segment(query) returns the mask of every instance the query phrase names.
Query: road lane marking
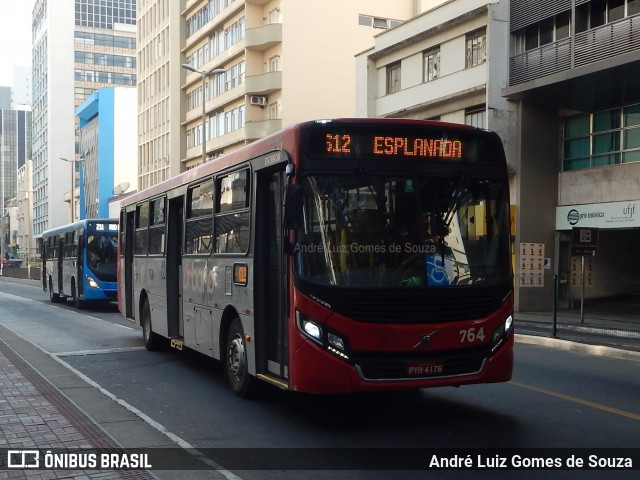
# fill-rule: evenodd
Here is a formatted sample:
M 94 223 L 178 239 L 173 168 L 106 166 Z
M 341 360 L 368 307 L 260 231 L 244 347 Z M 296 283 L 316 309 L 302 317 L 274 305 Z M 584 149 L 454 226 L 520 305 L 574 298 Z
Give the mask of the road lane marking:
M 136 330 L 136 329 L 127 325 L 115 324 L 114 324 L 115 326 L 129 330 Z
M 117 347 L 106 349 L 98 349 L 75 351 L 62 352 L 54 353 L 50 354 L 59 357 L 68 357 L 77 356 L 96 355 L 105 354 L 127 352 L 147 350 L 142 346 L 139 347 Z
M 86 375 L 55 355 L 43 349 L 40 349 L 44 352 L 60 363 L 80 378 L 106 396 L 138 417 L 182 448 L 187 450 L 193 456 L 214 469 L 218 473 L 223 476 L 228 480 L 243 480 L 239 477 L 207 457 L 188 442 L 167 429 L 164 425 L 156 421 L 140 410 L 117 396 L 106 389 Z M 41 348 L 37 345 L 34 346 Z
M 637 414 L 598 403 L 564 394 L 554 391 L 517 382 L 511 381 L 511 384 L 530 390 L 566 400 L 596 409 L 628 418 L 633 420 L 640 421 L 640 414 Z

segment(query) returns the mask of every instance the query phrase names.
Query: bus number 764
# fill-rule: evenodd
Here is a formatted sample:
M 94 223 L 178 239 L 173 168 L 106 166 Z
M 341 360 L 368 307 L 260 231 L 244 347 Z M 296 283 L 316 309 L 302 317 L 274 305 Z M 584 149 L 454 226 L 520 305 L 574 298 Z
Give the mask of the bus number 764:
M 464 329 L 459 331 L 460 337 L 460 343 L 466 343 L 483 342 L 485 338 L 484 332 L 484 328 L 480 327 L 479 329 L 474 328 Z

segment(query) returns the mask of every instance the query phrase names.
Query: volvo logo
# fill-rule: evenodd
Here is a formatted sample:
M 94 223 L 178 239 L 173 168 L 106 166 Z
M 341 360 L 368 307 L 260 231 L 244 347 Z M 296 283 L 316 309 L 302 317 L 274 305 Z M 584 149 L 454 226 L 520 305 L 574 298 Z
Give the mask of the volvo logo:
M 426 334 L 422 335 L 420 341 L 412 348 L 415 349 L 428 345 L 431 343 L 432 339 L 437 333 L 437 331 L 433 331 L 433 332 Z

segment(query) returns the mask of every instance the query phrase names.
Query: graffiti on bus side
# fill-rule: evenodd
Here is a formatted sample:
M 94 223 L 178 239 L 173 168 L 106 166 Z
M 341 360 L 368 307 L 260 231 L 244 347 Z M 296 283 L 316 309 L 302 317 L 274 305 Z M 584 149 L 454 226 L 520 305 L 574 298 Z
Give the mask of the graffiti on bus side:
M 219 265 L 209 265 L 210 260 L 195 260 L 183 263 L 183 284 L 184 292 L 187 293 L 206 295 L 212 295 L 218 287 L 218 277 Z

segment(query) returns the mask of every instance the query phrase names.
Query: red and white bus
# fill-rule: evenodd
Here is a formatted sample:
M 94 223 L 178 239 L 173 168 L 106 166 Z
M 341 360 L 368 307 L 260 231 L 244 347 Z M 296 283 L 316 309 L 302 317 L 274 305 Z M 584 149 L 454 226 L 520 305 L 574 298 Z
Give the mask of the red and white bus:
M 188 348 L 222 361 L 226 377 L 236 394 L 247 395 L 260 379 L 290 391 L 330 393 L 431 387 L 507 381 L 511 378 L 513 359 L 513 278 L 510 253 L 509 202 L 507 166 L 501 141 L 495 133 L 466 126 L 438 122 L 390 119 L 339 119 L 296 124 L 123 200 L 120 222 L 120 308 L 126 318 L 142 326 L 144 342 L 150 351 L 166 343 L 179 349 Z

